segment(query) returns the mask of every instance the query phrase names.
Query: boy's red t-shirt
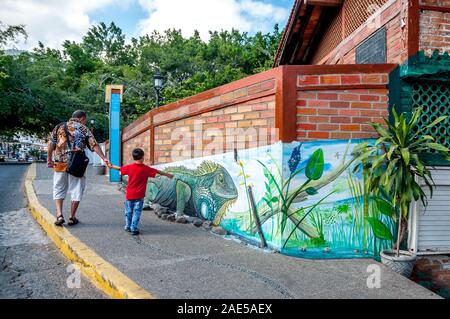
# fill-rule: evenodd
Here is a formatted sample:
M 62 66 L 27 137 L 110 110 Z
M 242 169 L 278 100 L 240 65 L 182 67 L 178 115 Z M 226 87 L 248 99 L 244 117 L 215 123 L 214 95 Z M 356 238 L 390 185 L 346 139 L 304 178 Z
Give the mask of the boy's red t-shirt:
M 157 170 L 144 164 L 133 163 L 133 164 L 126 165 L 121 167 L 120 172 L 121 175 L 128 175 L 128 184 L 126 190 L 126 200 L 132 200 L 141 199 L 145 197 L 146 188 L 148 179 L 150 177 L 154 178 L 157 174 Z

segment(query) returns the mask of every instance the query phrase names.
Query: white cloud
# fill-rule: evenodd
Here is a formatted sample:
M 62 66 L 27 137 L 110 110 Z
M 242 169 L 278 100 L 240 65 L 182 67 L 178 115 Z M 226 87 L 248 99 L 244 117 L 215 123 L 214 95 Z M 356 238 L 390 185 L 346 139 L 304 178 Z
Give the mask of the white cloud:
M 40 40 L 47 46 L 54 48 L 60 48 L 64 40 L 68 40 L 79 41 L 89 28 L 92 23 L 87 13 L 120 1 L 118 0 L 79 0 L 75 1 L 69 0 L 62 1 L 58 0 L 1 0 L 0 20 L 2 23 L 11 25 L 24 24 L 29 37 L 26 43 L 20 42 L 17 47 L 23 49 L 29 49 L 35 47 Z
M 289 9 L 258 1 L 247 0 L 144 0 L 139 0 L 140 5 L 147 11 L 149 16 L 147 19 L 140 21 L 141 34 L 151 34 L 154 30 L 163 31 L 170 28 L 181 29 L 184 36 L 191 36 L 194 32 L 194 30 L 198 30 L 202 39 L 207 40 L 209 36 L 208 30 L 230 30 L 234 28 L 242 31 L 253 32 L 257 31 L 270 32 L 275 23 L 280 23 L 282 28 L 289 13 Z
M 208 30 L 230 30 L 234 28 L 243 31 L 254 32 L 260 30 L 264 32 L 270 32 L 275 23 L 280 23 L 282 28 L 289 13 L 289 8 L 278 7 L 258 0 L 75 0 L 0 0 L 0 21 L 4 24 L 11 25 L 24 24 L 29 37 L 26 43 L 20 42 L 15 46 L 20 49 L 30 49 L 36 46 L 39 40 L 51 48 L 60 48 L 64 40 L 80 41 L 92 24 L 97 23 L 90 18 L 89 14 L 97 10 L 111 6 L 123 8 L 133 4 L 138 5 L 148 14 L 148 18 L 140 21 L 136 21 L 136 26 L 141 34 L 151 33 L 155 30 L 163 31 L 170 28 L 181 29 L 184 36 L 191 36 L 195 29 L 199 31 L 203 39 L 208 39 Z

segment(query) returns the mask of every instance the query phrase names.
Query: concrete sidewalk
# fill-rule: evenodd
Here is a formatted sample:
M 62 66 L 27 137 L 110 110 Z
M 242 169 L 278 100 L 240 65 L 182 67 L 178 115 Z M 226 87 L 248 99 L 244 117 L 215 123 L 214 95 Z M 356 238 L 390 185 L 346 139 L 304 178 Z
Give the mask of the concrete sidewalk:
M 157 298 L 357 298 L 440 298 L 437 295 L 386 268 L 372 259 L 356 260 L 306 260 L 260 250 L 233 240 L 229 240 L 196 227 L 191 224 L 178 224 L 158 219 L 152 211 L 144 211 L 141 220 L 141 236 L 132 236 L 123 230 L 123 194 L 119 192 L 116 185 L 108 183 L 106 176 L 94 176 L 91 167 L 87 173 L 88 178 L 85 196 L 80 206 L 78 216 L 81 222 L 73 228 L 68 228 L 71 232 L 99 255 Z M 55 212 L 52 197 L 52 171 L 42 164 L 38 164 L 36 179 L 33 184 L 40 203 L 51 212 Z M 366 267 L 371 264 L 381 265 L 381 288 L 368 289 L 366 282 L 369 274 Z M 69 201 L 64 206 L 66 221 L 69 216 Z

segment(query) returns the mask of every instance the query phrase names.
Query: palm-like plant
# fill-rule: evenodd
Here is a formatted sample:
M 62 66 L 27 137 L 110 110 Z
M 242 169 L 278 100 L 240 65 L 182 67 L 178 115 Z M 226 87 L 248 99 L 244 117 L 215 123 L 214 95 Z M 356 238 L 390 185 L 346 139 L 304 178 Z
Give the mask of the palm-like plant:
M 447 116 L 440 117 L 422 129 L 418 128 L 418 121 L 422 111 L 421 107 L 416 109 L 409 120 L 404 112 L 399 117 L 393 107 L 394 122 L 392 123 L 385 119 L 387 127 L 377 123 L 370 123 L 379 135 L 374 145 L 366 143 L 361 144 L 354 150 L 359 157 L 358 164 L 354 167 L 356 171 L 363 167 L 368 173 L 369 190 L 376 194 L 383 188 L 392 200 L 392 206 L 398 209 L 400 215 L 398 219 L 396 250 L 397 258 L 399 254 L 400 244 L 407 230 L 407 219 L 411 202 L 421 200 L 423 204 L 427 206 L 427 197 L 418 182 L 417 177 L 423 180 L 430 190 L 432 198 L 434 182 L 430 171 L 423 158 L 423 154 L 435 150 L 437 154 L 446 160 L 450 160 L 449 149 L 445 146 L 435 142 L 435 138 L 429 135 L 423 135 L 424 131 L 445 120 Z

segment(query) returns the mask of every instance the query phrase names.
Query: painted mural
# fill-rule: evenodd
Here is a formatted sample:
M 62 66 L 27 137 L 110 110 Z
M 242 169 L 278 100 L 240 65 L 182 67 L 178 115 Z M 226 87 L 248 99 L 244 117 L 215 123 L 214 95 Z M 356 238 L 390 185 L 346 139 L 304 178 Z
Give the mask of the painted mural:
M 173 180 L 163 176 L 148 180 L 145 203 L 155 203 L 167 208 L 179 215 L 186 215 L 198 217 L 207 220 L 211 220 L 214 224 L 218 225 L 229 207 L 238 199 L 238 191 L 234 184 L 233 179 L 225 168 L 216 162 L 204 160 L 199 166 L 194 169 L 190 169 L 185 166 L 173 166 L 165 168 L 164 170 L 174 175 Z
M 156 166 L 175 175 L 173 181 L 163 177 L 149 180 L 146 197 L 146 201 L 164 206 L 175 212 L 209 220 L 234 234 L 256 243 L 260 241 L 251 207 L 248 186 L 252 187 L 257 214 L 264 237 L 269 246 L 285 254 L 307 258 L 360 258 L 377 256 L 380 250 L 391 247 L 395 233 L 395 214 L 387 196 L 373 194 L 369 192 L 363 171 L 354 171 L 355 157 L 352 152 L 363 140 L 329 140 L 308 142 L 278 143 L 269 146 L 239 151 L 237 154 L 229 153 Z

